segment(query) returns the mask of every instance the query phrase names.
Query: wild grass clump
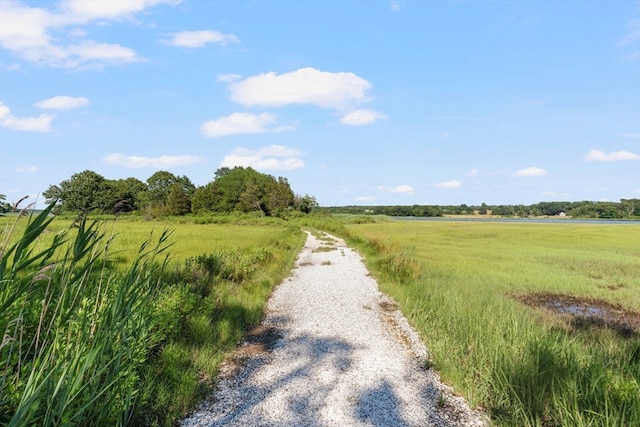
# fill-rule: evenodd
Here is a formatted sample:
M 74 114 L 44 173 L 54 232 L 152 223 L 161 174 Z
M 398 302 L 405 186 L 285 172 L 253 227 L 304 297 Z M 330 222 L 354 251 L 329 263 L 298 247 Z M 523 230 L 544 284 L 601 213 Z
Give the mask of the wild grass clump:
M 0 425 L 105 425 L 172 426 L 199 403 L 214 386 L 218 365 L 227 353 L 237 345 L 246 331 L 260 321 L 266 301 L 274 286 L 287 276 L 305 239 L 299 228 L 284 224 L 177 224 L 154 239 L 149 238 L 165 223 L 116 221 L 107 223 L 82 219 L 77 222 L 51 217 L 49 208 L 26 223 L 25 217 L 9 224 L 7 219 L 0 249 L 0 331 L 3 335 L 0 351 Z
M 215 279 L 225 280 L 233 282 L 240 283 L 250 278 L 259 267 L 273 258 L 273 254 L 271 250 L 267 248 L 260 248 L 249 251 L 236 249 L 222 251 L 190 257 L 185 262 L 186 268 L 193 276 L 192 281 L 196 281 L 204 279 L 208 281 Z
M 33 425 L 44 426 L 71 425 L 126 425 L 136 405 L 147 397 L 139 388 L 140 374 L 151 349 L 159 340 L 150 303 L 158 290 L 160 274 L 166 260 L 162 255 L 167 247 L 168 233 L 163 233 L 155 243 L 148 239 L 141 245 L 136 258 L 124 274 L 115 274 L 107 269 L 104 262 L 109 242 L 98 223 L 80 220 L 75 229 L 65 230 L 55 235 L 44 249 L 36 249 L 36 243 L 51 222 L 52 205 L 30 220 L 17 242 L 2 246 L 0 262 L 0 328 L 3 338 L 0 348 L 1 385 L 0 404 L 0 424 L 11 426 Z
M 593 323 L 576 328 L 576 323 L 545 311 L 524 305 L 514 295 L 544 292 L 600 299 L 634 312 L 639 312 L 640 268 L 637 259 L 638 226 L 576 225 L 547 225 L 427 222 L 391 222 L 347 226 L 351 242 L 365 254 L 368 267 L 378 279 L 382 290 L 392 296 L 425 340 L 431 363 L 451 385 L 473 404 L 483 407 L 498 426 L 640 426 L 640 334 L 622 335 Z M 418 269 L 398 268 L 416 262 Z

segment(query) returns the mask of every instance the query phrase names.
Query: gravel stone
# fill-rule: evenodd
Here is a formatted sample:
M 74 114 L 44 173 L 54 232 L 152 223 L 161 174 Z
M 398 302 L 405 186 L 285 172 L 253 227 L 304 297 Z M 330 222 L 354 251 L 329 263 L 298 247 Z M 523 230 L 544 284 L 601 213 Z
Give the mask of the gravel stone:
M 296 260 L 296 266 L 289 278 L 276 288 L 268 303 L 267 312 L 257 335 L 266 337 L 268 345 L 256 346 L 256 337 L 248 338 L 223 367 L 215 394 L 187 418 L 181 421 L 182 427 L 227 426 L 307 426 L 311 427 L 340 426 L 487 426 L 486 417 L 479 411 L 471 410 L 463 399 L 452 394 L 451 389 L 440 381 L 437 372 L 427 368 L 427 350 L 418 336 L 390 298 L 378 291 L 377 283 L 368 273 L 359 254 L 347 247 L 344 241 L 328 234 L 320 240 L 308 232 L 306 244 Z

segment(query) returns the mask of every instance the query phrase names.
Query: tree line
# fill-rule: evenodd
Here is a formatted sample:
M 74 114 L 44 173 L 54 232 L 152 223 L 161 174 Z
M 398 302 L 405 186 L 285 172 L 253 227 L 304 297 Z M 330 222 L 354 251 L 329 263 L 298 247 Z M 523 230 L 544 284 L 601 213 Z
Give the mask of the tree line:
M 273 176 L 261 173 L 249 167 L 222 168 L 217 169 L 213 181 L 197 188 L 187 176 L 178 176 L 166 171 L 157 171 L 144 182 L 134 177 L 115 180 L 108 179 L 93 171 L 87 170 L 75 174 L 58 184 L 50 186 L 43 194 L 47 203 L 56 203 L 54 213 L 59 214 L 85 212 L 118 213 L 135 212 L 142 213 L 152 216 L 176 216 L 209 212 L 221 213 L 242 212 L 258 212 L 266 216 L 280 216 L 289 211 L 297 211 L 308 213 L 318 205 L 314 197 L 308 195 L 300 196 L 293 192 L 286 178 Z
M 599 202 L 589 201 L 567 202 L 541 202 L 530 205 L 488 205 L 484 202 L 480 205 L 420 205 L 398 206 L 353 206 L 329 207 L 324 209 L 331 213 L 368 214 L 395 216 L 432 217 L 441 217 L 447 215 L 495 215 L 509 217 L 524 217 L 565 216 L 577 218 L 627 219 L 640 218 L 640 199 L 622 199 L 618 202 Z

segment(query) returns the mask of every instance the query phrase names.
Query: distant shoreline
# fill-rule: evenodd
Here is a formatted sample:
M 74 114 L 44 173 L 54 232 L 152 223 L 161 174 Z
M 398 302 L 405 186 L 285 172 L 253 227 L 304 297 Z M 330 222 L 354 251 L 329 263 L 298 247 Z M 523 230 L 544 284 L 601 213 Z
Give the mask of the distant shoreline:
M 500 222 L 523 223 L 560 223 L 581 224 L 640 225 L 640 220 L 634 219 L 616 219 L 580 218 L 558 217 L 540 217 L 526 218 L 504 217 L 488 215 L 450 215 L 441 217 L 422 217 L 400 216 L 389 216 L 390 219 L 401 221 L 447 221 L 470 222 Z

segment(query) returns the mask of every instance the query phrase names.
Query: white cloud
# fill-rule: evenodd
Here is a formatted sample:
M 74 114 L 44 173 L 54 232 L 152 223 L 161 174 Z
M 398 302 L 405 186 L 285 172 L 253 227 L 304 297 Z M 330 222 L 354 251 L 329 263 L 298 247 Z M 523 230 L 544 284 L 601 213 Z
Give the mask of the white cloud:
M 384 119 L 387 117 L 383 114 L 372 110 L 364 109 L 359 109 L 351 112 L 343 116 L 340 120 L 342 124 L 349 125 L 364 125 L 373 123 L 379 119 Z
M 408 185 L 400 185 L 395 187 L 391 186 L 380 186 L 377 188 L 379 192 L 386 193 L 396 193 L 407 194 L 409 195 L 414 194 L 414 189 L 412 186 Z
M 229 167 L 231 168 L 236 166 L 249 167 L 259 170 L 291 170 L 303 168 L 305 164 L 303 160 L 299 157 L 301 153 L 299 150 L 279 145 L 272 145 L 256 150 L 251 150 L 243 148 L 236 149 L 224 157 L 220 165 L 222 167 Z
M 0 101 L 0 126 L 9 129 L 19 131 L 48 132 L 51 130 L 51 124 L 54 116 L 49 114 L 43 114 L 37 117 L 30 117 L 18 118 L 12 114 L 10 108 Z
M 38 168 L 37 166 L 28 166 L 26 167 L 19 167 L 15 168 L 15 172 L 18 173 L 33 173 L 37 172 Z
M 89 99 L 82 97 L 77 97 L 75 98 L 67 96 L 56 96 L 42 101 L 37 102 L 35 105 L 36 107 L 44 109 L 50 109 L 65 110 L 78 108 L 83 107 L 89 105 Z
M 480 172 L 479 169 L 470 169 L 466 174 L 467 176 L 474 177 L 478 176 L 479 172 Z
M 222 74 L 217 76 L 217 82 L 231 82 L 236 81 L 242 78 L 242 75 L 238 74 Z
M 293 126 L 277 126 L 277 116 L 273 114 L 269 113 L 251 114 L 253 113 L 234 113 L 229 116 L 223 117 L 205 122 L 201 127 L 201 134 L 207 138 L 212 138 L 230 135 L 239 134 L 268 133 L 276 133 L 293 129 Z
M 75 23 L 80 22 L 85 22 L 97 19 L 108 20 L 116 20 L 128 17 L 149 7 L 163 3 L 176 4 L 180 2 L 179 0 L 124 0 L 98 1 L 76 0 L 64 0 L 62 3 L 62 9 L 66 12 L 62 15 L 70 21 Z
M 376 201 L 376 197 L 372 196 L 359 196 L 354 198 L 354 201 L 359 202 L 371 202 Z
M 117 153 L 106 156 L 103 160 L 104 163 L 114 166 L 121 166 L 134 169 L 141 168 L 150 167 L 158 169 L 162 169 L 180 166 L 185 166 L 198 163 L 205 163 L 205 158 L 201 156 L 191 156 L 187 155 L 177 156 L 173 156 L 165 155 L 157 157 L 127 156 L 121 153 Z
M 96 65 L 126 63 L 138 62 L 140 59 L 132 49 L 115 44 L 104 43 L 100 43 L 90 40 L 84 40 L 77 44 L 69 46 L 65 49 L 67 54 L 64 59 L 64 66 L 69 67 L 75 67 L 83 65 L 91 66 Z
M 212 30 L 202 30 L 198 31 L 184 31 L 171 34 L 171 39 L 165 41 L 165 43 L 173 46 L 195 48 L 204 46 L 209 43 L 215 43 L 223 45 L 234 43 L 238 43 L 239 39 L 235 35 L 229 34 L 224 34 L 218 31 Z
M 400 2 L 397 0 L 391 0 L 390 3 L 390 7 L 393 12 L 399 11 L 401 7 Z
M 372 87 L 368 81 L 350 72 L 339 72 L 335 73 L 322 71 L 309 67 L 278 75 L 272 72 L 256 75 L 230 84 L 231 100 L 246 106 L 271 107 L 280 107 L 293 104 L 309 104 L 324 108 L 342 110 L 348 110 L 369 100 L 365 92 Z
M 141 60 L 132 49 L 115 44 L 98 42 L 85 38 L 87 33 L 81 26 L 90 24 L 96 20 L 100 23 L 126 19 L 149 7 L 162 3 L 176 4 L 178 0 L 146 0 L 104 1 L 66 0 L 55 11 L 40 7 L 30 7 L 15 1 L 0 1 L 0 13 L 3 17 L 0 29 L 0 47 L 11 51 L 15 56 L 27 61 L 45 66 L 70 68 L 81 67 L 98 67 L 108 64 L 119 64 L 135 62 Z
M 592 149 L 584 158 L 585 160 L 590 161 L 615 161 L 636 160 L 640 160 L 640 155 L 638 154 L 622 150 L 620 151 L 615 151 L 608 153 L 600 150 Z
M 535 177 L 544 176 L 548 175 L 548 172 L 544 169 L 537 167 L 527 167 L 529 168 L 520 169 L 513 174 L 513 176 L 518 177 Z
M 462 183 L 458 180 L 452 180 L 443 182 L 433 184 L 433 187 L 437 188 L 448 189 L 453 189 L 458 188 L 462 186 Z

